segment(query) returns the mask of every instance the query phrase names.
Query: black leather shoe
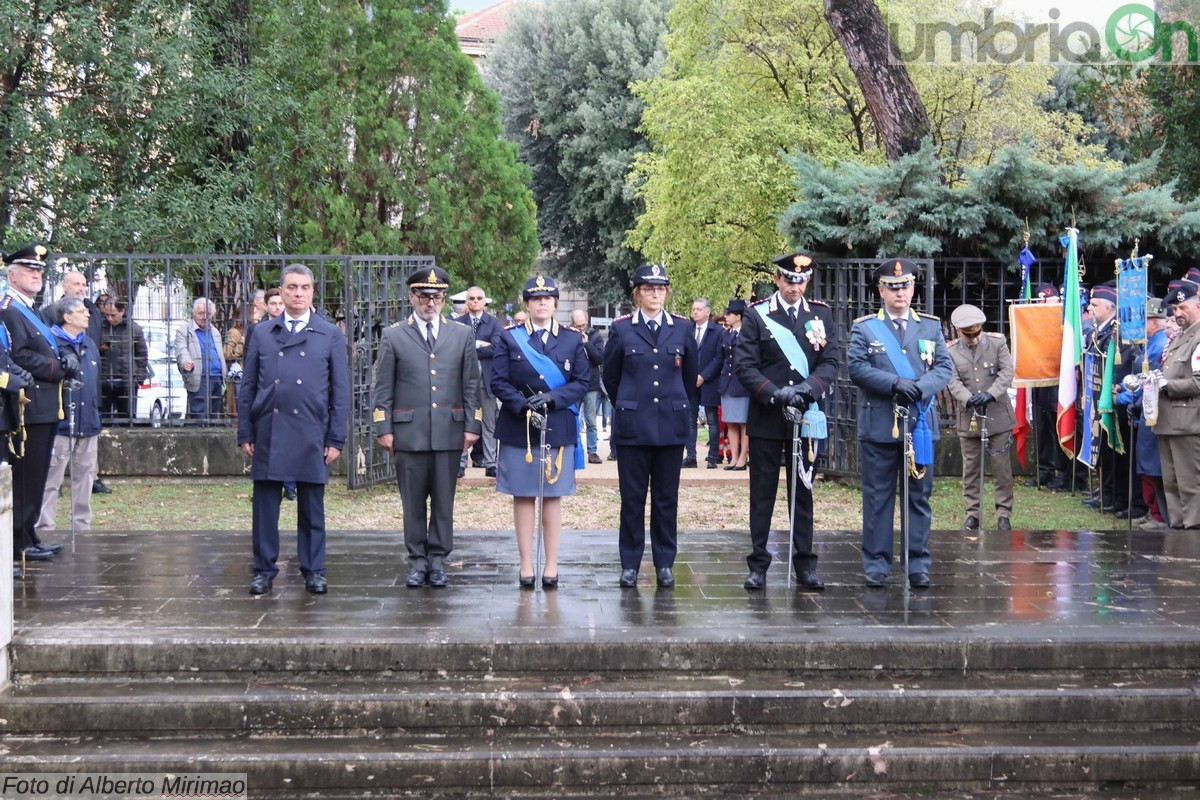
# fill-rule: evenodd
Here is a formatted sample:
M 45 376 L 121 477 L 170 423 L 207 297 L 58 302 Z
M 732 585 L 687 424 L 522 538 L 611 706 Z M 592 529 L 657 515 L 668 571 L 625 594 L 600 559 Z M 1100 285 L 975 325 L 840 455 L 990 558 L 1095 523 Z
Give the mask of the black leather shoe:
M 765 589 L 765 572 L 751 570 L 743 584 L 743 588 L 749 591 L 758 591 Z
M 1089 498 L 1082 501 L 1082 504 L 1090 508 L 1096 509 L 1100 509 L 1100 500 L 1097 498 Z
M 112 490 L 104 484 L 102 480 L 98 479 L 94 479 L 92 487 L 92 494 L 112 494 Z
M 685 458 L 682 463 L 682 468 L 697 468 L 698 464 L 697 460 L 693 458 L 689 459 Z
M 823 591 L 825 587 L 815 570 L 803 570 L 798 572 L 798 584 L 799 588 L 809 591 Z
M 929 576 L 927 573 L 912 573 L 908 578 L 910 586 L 915 589 L 925 589 L 929 588 L 931 584 Z
M 555 590 L 558 588 L 559 580 L 558 576 L 542 576 L 541 583 L 544 590 Z
M 1023 482 L 1023 486 L 1027 488 L 1035 488 L 1042 485 L 1037 478 L 1032 478 Z
M 720 463 L 713 461 L 708 461 L 706 464 L 707 469 L 717 469 Z
M 998 530 L 1005 531 L 1011 531 L 1012 529 L 1011 520 L 1007 517 L 999 517 L 997 526 Z
M 328 585 L 327 580 L 324 575 L 316 574 L 311 574 L 305 578 L 305 585 L 307 592 L 315 594 L 323 594 L 327 592 Z
M 485 470 L 485 477 L 492 478 L 497 478 L 497 471 L 495 467 L 486 467 Z
M 663 567 L 658 569 L 656 575 L 657 585 L 660 587 L 669 588 L 675 586 L 675 581 L 671 567 Z
M 431 587 L 438 588 L 445 588 L 447 585 L 447 579 L 444 570 L 440 569 L 434 569 L 430 571 L 428 578 L 428 582 Z
M 410 588 L 419 588 L 424 586 L 427 580 L 428 575 L 427 571 L 419 568 L 412 568 L 409 573 L 406 580 L 406 586 Z
M 458 470 L 457 474 L 457 478 L 461 479 L 465 477 L 465 468 L 461 466 Z
M 621 571 L 619 583 L 622 588 L 632 588 L 637 586 L 638 571 L 634 569 L 626 569 Z
M 291 486 L 284 486 L 283 491 L 283 499 L 290 501 L 295 501 L 297 498 L 297 491 L 295 487 Z
M 887 578 L 886 574 L 878 572 L 870 572 L 865 574 L 865 586 L 872 588 L 880 588 L 885 586 Z
M 474 468 L 484 468 L 484 462 L 477 460 L 472 460 L 470 465 Z
M 521 589 L 532 590 L 535 586 L 535 576 L 531 575 L 527 576 L 519 575 L 519 585 Z
M 1117 517 L 1123 517 L 1127 518 L 1129 510 L 1127 506 L 1106 506 L 1101 509 L 1103 513 L 1110 513 Z
M 38 549 L 49 552 L 53 555 L 60 553 L 64 550 L 64 545 L 60 543 L 48 543 L 39 541 L 35 545 Z
M 252 580 L 249 589 L 250 594 L 255 595 L 262 595 L 271 591 L 273 580 L 271 576 L 264 574 L 257 574 Z
M 54 555 L 51 551 L 36 547 L 26 547 L 23 552 L 24 559 L 27 561 L 51 561 Z
M 966 517 L 963 526 L 963 530 L 969 531 L 978 530 L 980 526 L 979 521 L 973 514 Z

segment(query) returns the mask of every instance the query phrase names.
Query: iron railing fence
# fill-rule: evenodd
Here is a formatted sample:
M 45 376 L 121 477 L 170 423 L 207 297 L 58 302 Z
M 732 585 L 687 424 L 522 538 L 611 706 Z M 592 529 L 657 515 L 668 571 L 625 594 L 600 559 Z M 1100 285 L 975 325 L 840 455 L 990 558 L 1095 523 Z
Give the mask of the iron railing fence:
M 393 473 L 387 453 L 377 449 L 371 423 L 372 370 L 381 330 L 410 313 L 404 281 L 413 270 L 432 268 L 436 259 L 426 256 L 249 255 L 126 254 L 62 253 L 50 258 L 42 300 L 47 304 L 62 295 L 62 281 L 71 270 L 81 272 L 89 283 L 89 296 L 99 303 L 116 297 L 129 304 L 124 316 L 138 326 L 103 323 L 101 342 L 102 376 L 108 376 L 105 425 L 206 425 L 227 426 L 236 425 L 236 380 L 225 381 L 225 401 L 217 407 L 198 401 L 190 411 L 182 379 L 178 346 L 192 324 L 192 302 L 205 297 L 216 306 L 212 326 L 221 334 L 223 353 L 232 365 L 243 357 L 236 344 L 259 317 L 254 305 L 255 291 L 277 286 L 284 265 L 301 262 L 314 272 L 314 311 L 343 328 L 347 335 L 351 373 L 351 441 L 345 454 L 348 486 L 355 488 L 390 480 Z M 152 374 L 136 382 L 132 360 L 144 351 Z M 122 362 L 106 372 L 102 361 L 110 351 L 121 354 Z

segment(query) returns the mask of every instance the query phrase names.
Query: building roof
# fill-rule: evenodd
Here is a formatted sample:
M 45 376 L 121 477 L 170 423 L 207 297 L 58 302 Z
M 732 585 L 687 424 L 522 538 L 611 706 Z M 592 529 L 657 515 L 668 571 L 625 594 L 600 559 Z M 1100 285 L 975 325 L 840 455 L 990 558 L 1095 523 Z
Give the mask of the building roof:
M 483 55 L 506 28 L 508 16 L 523 0 L 503 0 L 499 3 L 461 16 L 456 23 L 456 34 L 463 52 L 472 56 Z

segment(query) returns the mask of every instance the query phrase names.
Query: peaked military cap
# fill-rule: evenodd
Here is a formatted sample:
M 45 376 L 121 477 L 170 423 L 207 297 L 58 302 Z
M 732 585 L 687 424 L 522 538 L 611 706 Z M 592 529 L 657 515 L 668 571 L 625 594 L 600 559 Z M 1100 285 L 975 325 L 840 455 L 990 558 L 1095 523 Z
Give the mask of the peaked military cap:
M 777 273 L 790 283 L 802 283 L 810 280 L 813 274 L 816 262 L 810 255 L 798 252 L 774 258 L 772 262 L 776 267 Z
M 556 283 L 553 279 L 545 277 L 541 275 L 537 275 L 526 282 L 523 288 L 523 299 L 527 301 L 533 298 L 540 297 L 549 297 L 558 298 L 560 294 Z
M 1043 283 L 1036 288 L 1035 297 L 1042 299 L 1054 298 L 1060 296 L 1060 292 L 1053 284 Z
M 900 258 L 898 259 L 888 259 L 880 263 L 874 274 L 875 279 L 878 284 L 892 286 L 905 286 L 909 284 L 915 284 L 919 269 L 916 263 L 908 259 Z
M 406 282 L 410 290 L 418 294 L 433 295 L 446 291 L 449 287 L 450 276 L 447 271 L 439 267 L 432 267 L 419 270 L 410 275 Z
M 640 267 L 635 271 L 632 282 L 635 287 L 644 284 L 670 286 L 670 280 L 662 266 L 656 265 L 647 265 Z
M 3 260 L 6 265 L 19 265 L 30 269 L 41 270 L 45 268 L 45 257 L 48 251 L 45 247 L 39 244 L 31 244 L 13 253 L 4 255 Z
M 986 314 L 979 308 L 970 304 L 963 304 L 956 308 L 951 315 L 951 323 L 954 327 L 960 329 L 969 328 L 980 326 L 986 322 Z
M 727 307 L 723 313 L 727 314 L 734 313 L 732 314 L 744 315 L 746 308 L 746 304 L 745 300 L 739 298 L 735 298 L 730 300 Z
M 1167 311 L 1165 307 L 1164 301 L 1154 297 L 1147 297 L 1145 314 L 1147 319 L 1165 319 L 1167 315 Z

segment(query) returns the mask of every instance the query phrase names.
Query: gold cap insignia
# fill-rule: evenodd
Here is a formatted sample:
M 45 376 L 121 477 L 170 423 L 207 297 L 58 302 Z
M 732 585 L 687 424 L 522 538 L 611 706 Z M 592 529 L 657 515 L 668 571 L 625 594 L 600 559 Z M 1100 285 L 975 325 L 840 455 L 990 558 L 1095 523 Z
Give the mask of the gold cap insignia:
M 651 271 L 653 276 L 658 277 L 661 273 L 661 268 L 657 265 L 653 265 Z
M 536 279 L 535 287 L 538 289 L 544 289 L 546 286 L 544 276 L 538 275 Z
M 904 273 L 901 261 L 897 260 L 895 263 L 893 273 L 895 277 L 902 277 Z
M 435 271 L 431 270 L 431 271 L 427 280 L 431 283 L 437 283 L 438 281 Z
M 39 259 L 43 258 L 47 255 L 48 251 L 44 246 L 40 245 L 35 245 L 35 251 Z
M 803 254 L 799 254 L 794 257 L 793 262 L 796 267 L 802 268 L 810 266 L 813 262 L 809 256 Z

